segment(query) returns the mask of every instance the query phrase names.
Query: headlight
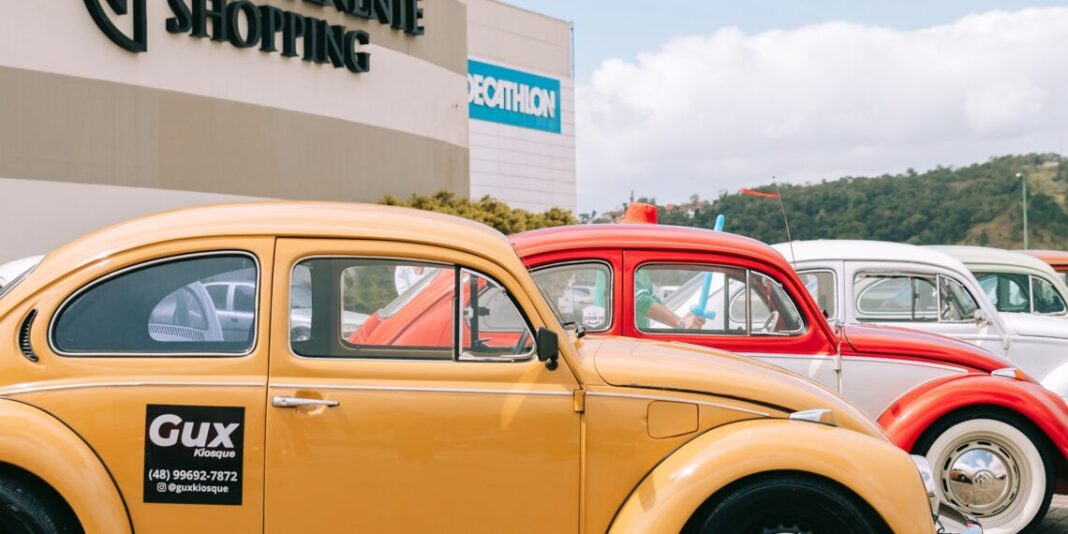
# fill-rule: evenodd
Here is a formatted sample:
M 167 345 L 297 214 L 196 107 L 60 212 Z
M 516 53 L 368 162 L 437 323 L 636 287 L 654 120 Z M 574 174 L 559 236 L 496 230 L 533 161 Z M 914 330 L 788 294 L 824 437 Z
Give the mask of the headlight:
M 932 517 L 937 518 L 940 503 L 934 478 L 932 469 L 928 461 L 925 457 L 918 455 L 910 455 L 918 470 L 928 496 Z

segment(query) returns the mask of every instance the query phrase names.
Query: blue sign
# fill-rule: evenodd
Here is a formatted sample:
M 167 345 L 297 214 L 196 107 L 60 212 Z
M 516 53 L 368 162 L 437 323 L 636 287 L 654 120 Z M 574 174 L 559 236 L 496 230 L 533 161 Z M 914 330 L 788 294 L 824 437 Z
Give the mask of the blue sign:
M 560 84 L 558 80 L 469 59 L 468 68 L 469 112 L 470 118 L 556 133 L 561 133 L 561 111 Z

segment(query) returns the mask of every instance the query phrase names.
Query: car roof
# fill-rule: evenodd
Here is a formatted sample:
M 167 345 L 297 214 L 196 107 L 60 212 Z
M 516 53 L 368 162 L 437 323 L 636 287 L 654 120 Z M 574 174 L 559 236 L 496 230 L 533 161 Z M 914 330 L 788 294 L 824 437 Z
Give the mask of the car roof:
M 1024 271 L 1039 271 L 1055 277 L 1055 272 L 1049 264 L 1027 254 L 989 247 L 969 246 L 930 246 L 926 248 L 942 252 L 954 257 L 967 265 L 999 265 Z
M 507 239 L 499 232 L 483 224 L 449 215 L 392 206 L 331 202 L 266 201 L 202 206 L 163 212 L 126 221 L 91 233 L 62 246 L 45 257 L 36 272 L 49 279 L 115 253 L 163 242 L 206 237 L 255 236 L 302 237 L 391 240 L 445 246 L 478 255 L 515 269 L 523 269 Z
M 729 254 L 762 260 L 788 272 L 792 270 L 786 259 L 773 248 L 765 243 L 739 235 L 699 228 L 654 224 L 638 224 L 623 223 L 562 226 L 525 232 L 510 236 L 515 248 L 523 256 L 527 257 L 549 252 L 584 249 L 611 248 L 657 250 L 698 250 Z
M 1020 252 L 1037 258 L 1051 265 L 1068 266 L 1068 252 L 1064 251 L 1050 250 L 1021 250 Z
M 845 261 L 907 262 L 934 265 L 962 273 L 969 272 L 962 262 L 944 253 L 930 248 L 901 243 L 864 240 L 814 240 L 775 244 L 774 248 L 784 255 L 792 255 L 795 262 L 836 260 Z

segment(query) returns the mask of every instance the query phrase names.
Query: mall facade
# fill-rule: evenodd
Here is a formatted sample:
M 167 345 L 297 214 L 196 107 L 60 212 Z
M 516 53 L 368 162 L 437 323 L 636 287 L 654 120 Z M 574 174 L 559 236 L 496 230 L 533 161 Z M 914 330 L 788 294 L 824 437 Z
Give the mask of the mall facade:
M 0 23 L 0 173 L 0 262 L 45 252 L 93 229 L 144 213 L 196 204 L 273 198 L 374 202 L 386 195 L 405 196 L 448 190 L 466 196 L 492 195 L 516 207 L 540 211 L 552 207 L 575 209 L 575 142 L 571 23 L 490 0 L 66 0 L 45 2 L 9 2 Z

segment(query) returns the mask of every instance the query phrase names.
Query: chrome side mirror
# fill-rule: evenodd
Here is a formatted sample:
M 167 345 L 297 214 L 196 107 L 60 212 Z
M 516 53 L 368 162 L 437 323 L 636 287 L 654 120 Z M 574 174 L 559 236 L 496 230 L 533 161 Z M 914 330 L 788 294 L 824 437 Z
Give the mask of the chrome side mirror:
M 981 327 L 990 325 L 991 321 L 989 315 L 985 311 L 981 309 L 976 309 L 973 315 L 973 318 L 976 326 Z

